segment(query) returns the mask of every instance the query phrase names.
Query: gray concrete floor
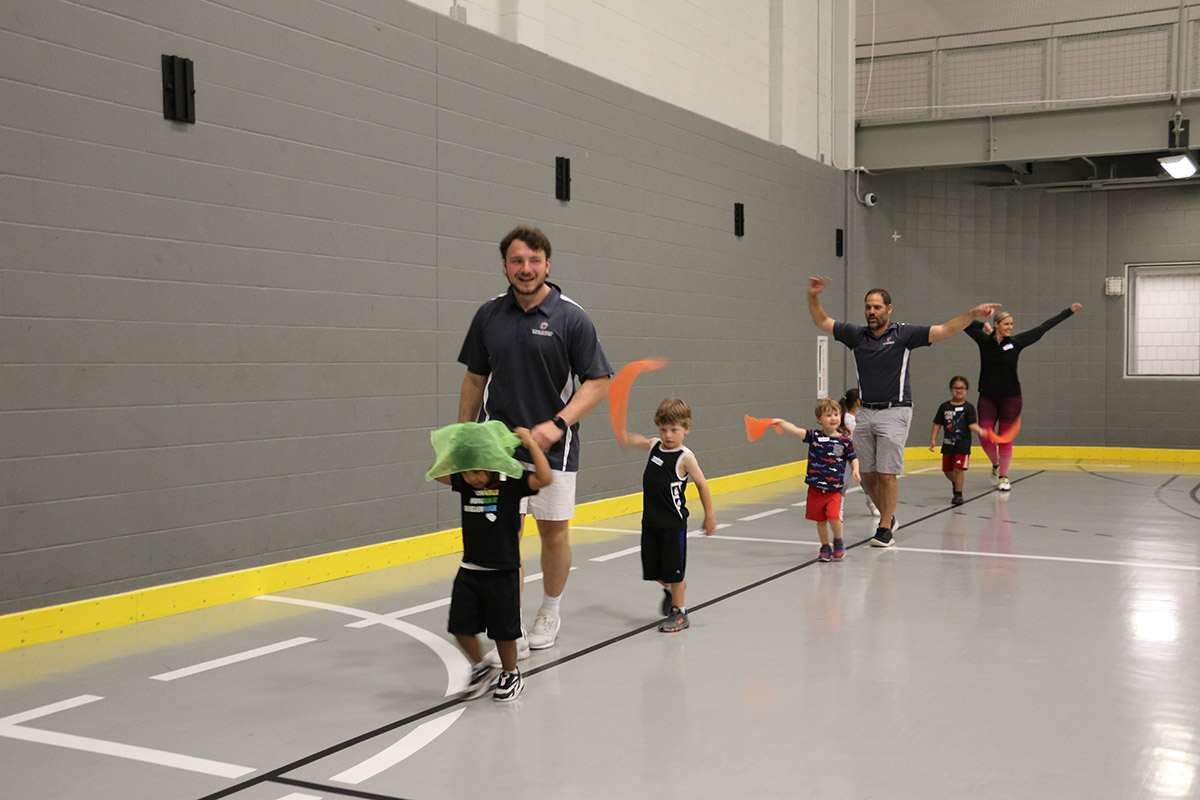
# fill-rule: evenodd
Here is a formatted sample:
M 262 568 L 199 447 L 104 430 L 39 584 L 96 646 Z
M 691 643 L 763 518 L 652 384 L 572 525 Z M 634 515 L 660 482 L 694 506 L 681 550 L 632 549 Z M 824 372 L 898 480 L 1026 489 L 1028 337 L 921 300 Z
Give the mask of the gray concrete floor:
M 74 798 L 288 800 L 356 798 L 714 798 L 749 797 L 896 798 L 1186 798 L 1200 796 L 1200 471 L 1183 465 L 1018 462 L 1010 497 L 991 491 L 985 468 L 970 471 L 964 507 L 950 508 L 948 483 L 930 462 L 914 463 L 901 483 L 897 546 L 885 551 L 864 545 L 874 526 L 858 492 L 847 496 L 847 559 L 816 564 L 816 525 L 803 519 L 801 481 L 789 481 L 717 497 L 718 535 L 690 540 L 688 597 L 692 628 L 676 635 L 656 632 L 660 589 L 640 581 L 636 515 L 572 530 L 574 561 L 558 645 L 523 662 L 526 692 L 511 705 L 456 699 L 467 665 L 444 631 L 449 590 L 458 558 L 446 557 L 0 655 L 0 799 L 21 800 Z M 524 605 L 528 620 L 536 610 L 542 588 L 532 573 Z M 537 570 L 537 538 L 525 541 L 528 572 Z

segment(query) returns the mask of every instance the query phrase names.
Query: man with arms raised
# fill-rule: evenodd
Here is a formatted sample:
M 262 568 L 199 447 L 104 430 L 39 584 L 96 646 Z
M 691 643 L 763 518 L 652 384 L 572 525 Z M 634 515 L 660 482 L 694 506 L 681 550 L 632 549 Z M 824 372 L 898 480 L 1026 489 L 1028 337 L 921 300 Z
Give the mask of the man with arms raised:
M 501 240 L 502 270 L 510 285 L 505 293 L 483 304 L 476 312 L 457 360 L 467 368 L 460 395 L 458 422 L 500 420 L 512 428 L 524 426 L 546 454 L 555 476 L 550 486 L 524 501 L 522 510 L 535 516 L 541 540 L 544 598 L 526 641 L 519 642 L 519 657 L 526 657 L 529 650 L 553 647 L 560 624 L 559 605 L 571 565 L 567 528 L 574 511 L 575 480 L 579 462 L 578 424 L 605 396 L 612 371 L 587 312 L 547 280 L 551 265 L 551 246 L 547 237 L 536 227 L 519 226 Z M 520 447 L 514 457 L 528 464 L 528 454 Z
M 898 476 L 903 472 L 904 450 L 912 417 L 909 360 L 912 349 L 929 345 L 963 331 L 973 320 L 989 318 L 1000 304 L 990 303 L 982 304 L 940 325 L 926 326 L 890 322 L 892 308 L 890 295 L 885 289 L 873 288 L 865 296 L 866 326 L 836 321 L 824 311 L 818 296 L 832 280 L 827 277 L 811 277 L 808 286 L 809 310 L 816 325 L 852 350 L 856 364 L 862 403 L 852 440 L 859 458 L 863 487 L 880 511 L 880 522 L 871 541 L 871 546 L 888 547 L 893 543 L 893 530 L 897 527 L 894 513 L 898 498 Z

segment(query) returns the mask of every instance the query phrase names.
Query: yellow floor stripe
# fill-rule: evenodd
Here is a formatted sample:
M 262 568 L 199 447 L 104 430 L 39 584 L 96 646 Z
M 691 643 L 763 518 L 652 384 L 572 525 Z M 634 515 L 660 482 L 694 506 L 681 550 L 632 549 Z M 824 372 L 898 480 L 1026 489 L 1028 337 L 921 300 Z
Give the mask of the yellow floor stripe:
M 336 579 L 461 551 L 461 532 L 458 528 L 296 560 L 0 616 L 0 652 L 113 628 Z M 1127 461 L 1200 464 L 1200 450 L 1159 450 L 1130 448 L 1021 446 L 1020 459 Z M 712 494 L 722 494 L 804 476 L 807 462 L 801 461 L 708 480 Z M 572 522 L 579 525 L 641 512 L 641 493 L 579 504 Z M 907 448 L 906 457 L 917 461 L 941 458 L 925 448 Z M 537 532 L 530 519 L 525 535 Z M 688 488 L 688 497 L 696 499 L 694 484 Z

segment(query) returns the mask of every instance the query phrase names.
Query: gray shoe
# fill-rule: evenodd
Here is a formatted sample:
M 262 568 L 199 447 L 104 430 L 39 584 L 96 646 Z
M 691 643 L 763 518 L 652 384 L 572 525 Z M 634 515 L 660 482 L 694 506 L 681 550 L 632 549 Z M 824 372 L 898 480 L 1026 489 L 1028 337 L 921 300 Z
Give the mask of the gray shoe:
M 667 618 L 658 626 L 658 630 L 662 632 L 679 632 L 691 626 L 686 612 L 672 606 L 671 611 Z

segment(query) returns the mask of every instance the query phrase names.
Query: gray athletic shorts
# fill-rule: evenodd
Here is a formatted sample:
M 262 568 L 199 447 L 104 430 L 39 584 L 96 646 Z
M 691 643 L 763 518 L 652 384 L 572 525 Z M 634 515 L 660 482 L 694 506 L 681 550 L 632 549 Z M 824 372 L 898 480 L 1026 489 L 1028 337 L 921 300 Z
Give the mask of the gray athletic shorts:
M 876 410 L 871 410 L 864 407 L 858 413 L 852 438 L 858 458 L 861 473 L 873 472 L 898 475 L 903 473 L 905 448 L 912 417 L 912 407 L 899 407 Z

